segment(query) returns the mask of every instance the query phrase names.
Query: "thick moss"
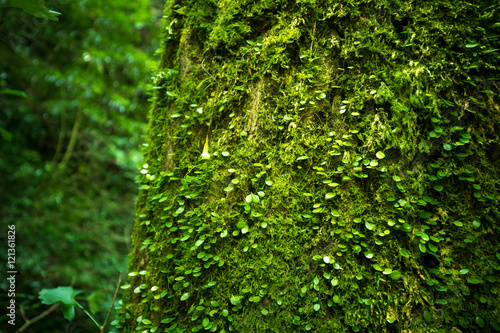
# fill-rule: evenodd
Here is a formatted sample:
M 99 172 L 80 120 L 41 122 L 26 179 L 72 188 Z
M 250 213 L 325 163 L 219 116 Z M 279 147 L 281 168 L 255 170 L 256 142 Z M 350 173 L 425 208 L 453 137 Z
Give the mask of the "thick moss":
M 241 332 L 394 332 L 430 332 L 499 330 L 499 294 L 500 255 L 498 246 L 499 120 L 498 82 L 499 76 L 499 6 L 493 1 L 358 1 L 354 0 L 264 1 L 214 1 L 174 0 L 167 2 L 162 64 L 158 75 L 145 152 L 147 164 L 141 172 L 142 193 L 138 201 L 133 252 L 130 259 L 129 293 L 125 296 L 118 325 L 122 330 Z M 205 146 L 211 158 L 201 158 Z

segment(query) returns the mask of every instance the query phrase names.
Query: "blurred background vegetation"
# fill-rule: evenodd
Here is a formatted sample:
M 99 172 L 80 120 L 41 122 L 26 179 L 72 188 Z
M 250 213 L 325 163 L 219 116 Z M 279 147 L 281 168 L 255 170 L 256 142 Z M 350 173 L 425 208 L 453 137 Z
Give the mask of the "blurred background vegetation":
M 126 272 L 137 190 L 135 179 L 142 156 L 140 151 L 149 105 L 149 77 L 156 66 L 155 58 L 164 0 L 86 0 L 78 1 L 60 0 L 44 1 L 47 8 L 61 13 L 57 21 L 31 15 L 17 8 L 8 7 L 9 1 L 0 0 L 0 119 L 0 197 L 2 262 L 6 261 L 7 225 L 16 225 L 16 266 L 18 272 L 16 284 L 17 330 L 25 323 L 19 312 L 21 305 L 27 318 L 33 318 L 48 308 L 37 297 L 40 289 L 71 285 L 84 291 L 79 298 L 86 308 L 97 314 L 98 319 L 102 324 L 110 304 L 120 271 Z M 94 332 L 97 327 L 78 309 L 75 321 L 69 324 L 57 310 L 31 326 L 24 332 Z M 6 304 L 7 280 L 0 280 L 2 304 Z M 0 330 L 11 331 L 3 311 Z

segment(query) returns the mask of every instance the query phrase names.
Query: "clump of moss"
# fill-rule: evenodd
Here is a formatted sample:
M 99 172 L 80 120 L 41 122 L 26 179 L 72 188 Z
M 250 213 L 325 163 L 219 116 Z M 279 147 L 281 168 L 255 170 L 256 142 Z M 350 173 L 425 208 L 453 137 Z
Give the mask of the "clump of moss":
M 353 331 L 410 331 L 443 332 L 456 327 L 472 330 L 498 327 L 498 218 L 498 167 L 491 155 L 498 149 L 498 25 L 494 19 L 498 5 L 457 1 L 383 2 L 335 1 L 239 1 L 207 3 L 177 0 L 167 3 L 162 72 L 152 110 L 145 155 L 148 167 L 143 169 L 130 270 L 135 272 L 128 285 L 131 291 L 125 298 L 119 325 L 125 330 L 146 329 L 173 332 L 209 330 L 214 332 Z

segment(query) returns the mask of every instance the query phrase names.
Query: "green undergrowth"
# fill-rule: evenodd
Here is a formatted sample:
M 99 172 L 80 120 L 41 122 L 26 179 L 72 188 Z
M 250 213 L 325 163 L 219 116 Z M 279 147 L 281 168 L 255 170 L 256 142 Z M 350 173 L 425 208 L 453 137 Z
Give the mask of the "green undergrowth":
M 458 329 L 471 332 L 500 331 L 498 219 L 499 153 L 499 6 L 492 1 L 244 1 L 177 1 L 166 4 L 161 69 L 155 78 L 156 94 L 149 124 L 134 237 L 135 247 L 130 259 L 130 276 L 117 327 L 125 330 L 180 332 L 447 332 Z

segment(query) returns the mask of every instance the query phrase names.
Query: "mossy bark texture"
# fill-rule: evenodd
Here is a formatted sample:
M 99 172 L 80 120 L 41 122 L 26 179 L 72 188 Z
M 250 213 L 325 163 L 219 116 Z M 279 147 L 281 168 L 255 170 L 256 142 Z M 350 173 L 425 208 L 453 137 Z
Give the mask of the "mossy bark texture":
M 500 8 L 497 1 L 463 0 L 169 0 L 166 6 L 160 68 L 154 81 L 155 95 L 150 117 L 135 228 L 128 284 L 117 326 L 124 331 L 165 332 L 479 332 L 500 330 L 499 168 L 499 124 Z

